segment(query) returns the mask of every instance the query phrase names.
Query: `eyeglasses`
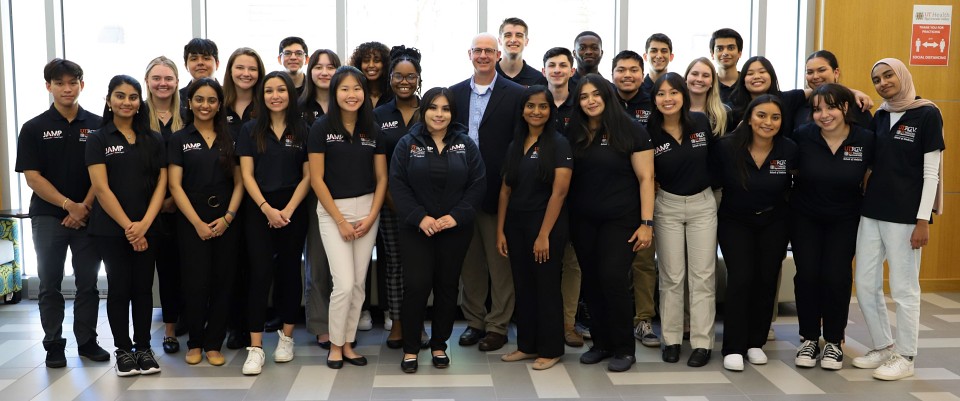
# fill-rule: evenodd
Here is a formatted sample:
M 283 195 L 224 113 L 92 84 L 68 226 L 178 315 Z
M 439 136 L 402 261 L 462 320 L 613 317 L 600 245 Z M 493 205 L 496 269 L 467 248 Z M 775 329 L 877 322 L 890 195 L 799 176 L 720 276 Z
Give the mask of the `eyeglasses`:
M 287 50 L 282 52 L 282 56 L 287 57 L 295 56 L 299 58 L 302 58 L 307 54 L 303 51 L 291 51 Z
M 413 73 L 404 75 L 400 73 L 391 73 L 391 79 L 395 82 L 399 83 L 405 80 L 412 84 L 416 84 L 419 77 L 418 74 Z
M 495 55 L 497 51 L 497 49 L 489 48 L 472 48 L 471 50 L 472 54 L 478 56 L 484 54 L 491 56 Z

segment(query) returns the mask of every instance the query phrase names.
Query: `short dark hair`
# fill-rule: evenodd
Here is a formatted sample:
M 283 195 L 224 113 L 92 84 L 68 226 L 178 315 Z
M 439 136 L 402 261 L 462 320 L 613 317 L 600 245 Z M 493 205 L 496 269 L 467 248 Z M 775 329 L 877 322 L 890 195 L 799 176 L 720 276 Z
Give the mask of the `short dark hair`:
M 831 52 L 827 50 L 819 50 L 810 54 L 806 59 L 808 62 L 815 58 L 822 58 L 827 61 L 831 68 L 835 70 L 839 68 L 838 61 L 835 55 Z
M 856 121 L 850 112 L 856 105 L 855 97 L 851 91 L 842 85 L 833 83 L 826 83 L 814 89 L 808 100 L 811 110 L 811 120 L 814 111 L 821 102 L 833 107 L 844 111 L 844 122 L 848 125 L 856 124 Z
M 209 39 L 201 38 L 192 38 L 184 47 L 183 57 L 186 64 L 190 54 L 207 55 L 212 56 L 219 64 L 219 57 L 218 48 L 215 42 Z
M 735 39 L 738 50 L 742 52 L 743 48 L 743 40 L 740 34 L 736 31 L 730 28 L 722 28 L 712 33 L 709 43 L 709 50 L 711 54 L 713 53 L 716 39 L 721 38 L 731 38 Z
M 634 51 L 630 50 L 623 50 L 616 55 L 613 59 L 612 64 L 611 71 L 615 70 L 617 65 L 618 61 L 626 59 L 630 59 L 638 61 L 642 71 L 644 68 L 644 62 L 642 56 Z
M 588 36 L 593 36 L 597 38 L 601 46 L 602 46 L 602 38 L 596 33 L 592 31 L 584 31 L 580 33 L 575 37 L 574 45 L 575 43 L 575 46 L 577 42 L 581 37 Z
M 673 50 L 672 45 L 672 40 L 666 35 L 662 33 L 654 33 L 647 39 L 645 43 L 644 52 L 646 53 L 649 48 L 652 41 L 657 41 L 661 42 L 666 43 L 671 54 Z
M 499 34 L 502 35 L 505 25 L 516 25 L 524 27 L 524 32 L 526 35 L 529 31 L 528 26 L 522 19 L 515 17 L 509 17 L 505 18 L 499 28 Z
M 572 53 L 569 49 L 562 47 L 555 47 L 546 51 L 543 57 L 543 62 L 545 66 L 548 59 L 561 55 L 566 56 L 572 66 L 574 62 Z
M 278 53 L 282 53 L 284 48 L 288 47 L 292 45 L 297 44 L 301 45 L 305 54 L 309 54 L 307 46 L 305 42 L 302 38 L 295 36 L 285 37 L 279 44 L 279 49 Z
M 79 65 L 71 61 L 59 58 L 55 58 L 44 66 L 43 74 L 45 82 L 50 83 L 55 79 L 59 79 L 66 75 L 72 76 L 81 81 L 83 80 L 83 70 Z

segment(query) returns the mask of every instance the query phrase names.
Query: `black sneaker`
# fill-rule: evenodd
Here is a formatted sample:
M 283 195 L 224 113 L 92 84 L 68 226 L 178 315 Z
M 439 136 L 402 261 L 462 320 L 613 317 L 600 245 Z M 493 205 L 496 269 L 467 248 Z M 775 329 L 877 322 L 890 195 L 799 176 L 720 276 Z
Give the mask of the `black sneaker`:
M 53 347 L 47 350 L 46 355 L 45 361 L 46 367 L 51 368 L 62 368 L 67 365 L 67 361 L 65 356 L 65 352 L 63 348 Z
M 828 370 L 838 370 L 842 368 L 843 362 L 843 353 L 842 348 L 839 343 L 833 343 L 827 342 L 824 348 L 822 357 L 820 361 L 822 368 Z
M 137 363 L 133 353 L 123 350 L 117 349 L 115 352 L 116 363 L 115 368 L 117 375 L 123 377 L 140 375 L 141 373 L 139 365 Z
M 820 352 L 818 341 L 809 340 L 805 340 L 798 349 L 796 354 L 795 363 L 796 366 L 810 368 L 815 366 Z
M 144 375 L 159 373 L 161 371 L 160 367 L 155 358 L 152 350 L 149 349 L 145 351 L 137 351 L 135 354 L 136 363 L 139 367 L 140 373 Z
M 93 361 L 104 362 L 110 360 L 110 354 L 101 347 L 98 344 L 95 340 L 89 340 L 88 342 L 78 347 L 78 354 L 83 357 L 85 357 Z

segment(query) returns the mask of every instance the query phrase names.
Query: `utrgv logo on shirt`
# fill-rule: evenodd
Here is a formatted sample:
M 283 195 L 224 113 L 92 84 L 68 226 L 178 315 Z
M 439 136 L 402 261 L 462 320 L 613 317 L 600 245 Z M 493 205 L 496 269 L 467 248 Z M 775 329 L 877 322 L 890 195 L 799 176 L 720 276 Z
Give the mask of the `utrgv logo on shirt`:
M 365 137 L 361 137 L 361 145 L 364 146 L 372 147 L 376 147 L 376 140 L 374 139 L 369 139 Z
M 695 148 L 702 147 L 707 145 L 707 134 L 704 132 L 696 132 L 698 133 L 691 134 L 690 137 L 692 147 Z
M 85 128 L 81 128 L 79 131 L 79 141 L 82 142 L 86 142 L 87 139 L 91 130 L 92 129 Z
M 399 125 L 399 121 L 392 121 L 390 122 L 386 122 L 382 124 L 381 128 L 382 130 L 399 128 L 398 127 Z
M 302 146 L 295 144 L 294 143 L 294 139 L 293 135 L 286 135 L 284 141 L 284 146 L 286 147 L 290 147 L 299 149 Z
M 786 160 L 771 160 L 769 165 L 770 175 L 783 175 L 787 174 L 787 165 Z
M 183 146 L 182 150 L 184 153 L 187 152 L 201 149 L 201 143 L 184 143 Z
M 896 132 L 894 135 L 894 139 L 910 142 L 914 142 L 915 138 L 918 128 L 904 125 L 899 125 L 896 130 Z
M 863 161 L 863 146 L 845 146 L 843 149 L 843 156 L 842 160 L 847 161 L 854 161 L 858 162 Z
M 62 137 L 62 130 L 57 130 L 55 131 L 44 131 L 43 134 L 42 138 L 43 140 L 54 139 L 61 139 Z
M 651 111 L 649 111 L 641 109 L 636 109 L 635 112 L 635 119 L 638 121 L 645 123 L 648 121 L 650 114 L 651 116 Z
M 117 145 L 115 146 L 109 146 L 105 148 L 105 156 L 111 156 L 120 154 L 124 154 L 124 146 L 122 145 Z
M 414 144 L 413 143 L 410 147 L 410 157 L 422 158 L 426 155 L 425 149 Z
M 609 144 L 608 136 L 605 133 L 601 138 L 600 146 L 608 146 Z
M 460 143 L 462 144 L 456 144 L 449 147 L 447 152 L 450 153 L 458 153 L 462 154 L 465 153 L 465 144 Z
M 530 157 L 532 159 L 538 159 L 539 157 L 539 146 L 535 146 L 533 149 L 533 150 Z

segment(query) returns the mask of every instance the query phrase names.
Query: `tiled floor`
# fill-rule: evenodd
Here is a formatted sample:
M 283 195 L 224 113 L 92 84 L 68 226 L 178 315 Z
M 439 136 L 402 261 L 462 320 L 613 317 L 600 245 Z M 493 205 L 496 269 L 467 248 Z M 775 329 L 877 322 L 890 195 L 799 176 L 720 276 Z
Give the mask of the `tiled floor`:
M 36 301 L 27 301 L 17 305 L 0 305 L 0 400 L 266 400 L 518 400 L 559 399 L 697 401 L 708 400 L 832 400 L 871 401 L 891 400 L 960 401 L 960 292 L 923 295 L 919 356 L 916 360 L 916 377 L 898 382 L 882 382 L 872 379 L 869 371 L 851 367 L 852 357 L 862 355 L 870 344 L 858 306 L 852 303 L 847 335 L 845 368 L 839 372 L 794 368 L 793 357 L 799 342 L 795 315 L 790 304 L 781 305 L 782 315 L 774 325 L 778 338 L 764 347 L 771 361 L 765 366 L 749 366 L 741 373 L 724 371 L 717 343 L 713 360 L 705 368 L 688 368 L 683 362 L 690 352 L 686 344 L 679 364 L 661 363 L 659 350 L 637 345 L 637 365 L 626 373 L 608 373 L 602 365 L 587 366 L 577 363 L 578 355 L 586 349 L 568 348 L 562 364 L 546 371 L 533 371 L 528 364 L 500 362 L 500 355 L 515 348 L 512 342 L 500 351 L 487 353 L 453 344 L 449 352 L 453 363 L 449 369 L 439 371 L 430 366 L 428 352 L 421 354 L 421 369 L 415 376 L 402 373 L 399 368 L 401 353 L 381 345 L 387 334 L 380 328 L 360 334 L 358 351 L 367 356 L 372 364 L 365 367 L 347 366 L 337 372 L 324 366 L 326 352 L 313 344 L 311 336 L 300 326 L 295 332 L 296 360 L 283 364 L 272 363 L 272 351 L 277 343 L 276 335 L 266 334 L 267 363 L 261 376 L 246 377 L 239 373 L 247 351 L 225 351 L 227 366 L 185 365 L 182 354 L 158 355 L 163 371 L 160 375 L 123 378 L 115 376 L 112 363 L 98 363 L 79 358 L 71 332 L 69 310 L 64 330 L 68 338 L 68 368 L 46 369 Z M 101 344 L 112 350 L 112 341 L 102 301 L 99 330 Z M 155 350 L 161 351 L 162 326 L 156 309 L 153 338 Z M 455 338 L 464 327 L 461 322 L 455 329 Z M 718 341 L 722 336 L 722 325 L 718 324 Z

